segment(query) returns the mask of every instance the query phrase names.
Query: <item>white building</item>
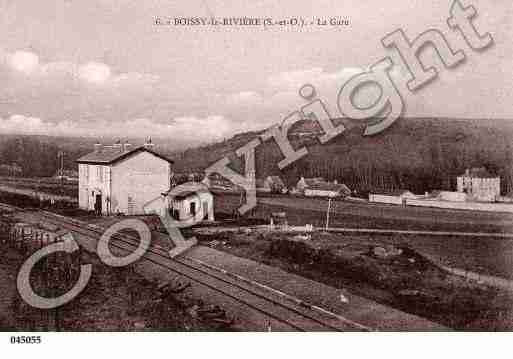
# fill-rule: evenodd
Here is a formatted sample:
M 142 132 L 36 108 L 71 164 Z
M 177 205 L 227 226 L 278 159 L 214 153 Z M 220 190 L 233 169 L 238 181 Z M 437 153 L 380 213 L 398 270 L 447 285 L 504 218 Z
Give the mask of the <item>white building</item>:
M 396 190 L 396 191 L 380 193 L 373 193 L 369 194 L 369 201 L 372 202 L 378 203 L 395 204 L 399 205 L 406 204 L 406 199 L 414 199 L 418 197 L 411 192 L 407 190 Z
M 326 181 L 322 178 L 307 178 L 301 177 L 296 186 L 298 190 L 306 196 L 313 197 L 333 197 L 348 196 L 351 194 L 351 190 L 344 184 L 332 183 Z
M 113 214 L 118 213 L 131 214 L 142 214 L 144 204 L 160 196 L 170 189 L 171 167 L 172 161 L 154 151 L 154 146 L 150 141 L 143 146 L 132 149 L 130 144 L 124 144 L 118 143 L 112 146 L 104 146 L 96 143 L 94 151 L 81 157 L 76 161 L 79 165 L 79 208 L 87 210 L 94 210 L 103 214 Z
M 297 190 L 304 193 L 305 188 L 310 188 L 315 185 L 320 183 L 327 182 L 321 177 L 307 178 L 301 177 L 299 181 L 297 182 L 296 186 Z
M 492 175 L 484 168 L 473 168 L 465 170 L 465 173 L 457 177 L 457 191 L 460 192 L 466 193 L 469 200 L 479 201 L 494 202 L 500 195 L 500 177 Z

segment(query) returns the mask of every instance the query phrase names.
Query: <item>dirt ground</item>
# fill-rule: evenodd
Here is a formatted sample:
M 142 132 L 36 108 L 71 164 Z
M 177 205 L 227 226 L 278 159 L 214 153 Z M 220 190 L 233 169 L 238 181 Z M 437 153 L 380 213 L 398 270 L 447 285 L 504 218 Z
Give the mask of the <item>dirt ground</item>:
M 0 290 L 2 294 L 0 302 L 0 331 L 168 331 L 212 331 L 219 328 L 207 320 L 203 320 L 198 314 L 198 310 L 204 304 L 189 300 L 176 300 L 159 292 L 157 284 L 149 282 L 128 268 L 113 268 L 104 265 L 94 256 L 83 253 L 83 264 L 89 263 L 93 264 L 93 273 L 86 289 L 76 298 L 56 311 L 49 311 L 32 308 L 20 298 L 15 286 L 17 271 L 22 262 L 22 256 L 15 250 L 7 248 L 0 258 Z
M 222 231 L 211 232 L 199 231 L 195 234 L 201 244 L 236 255 L 271 265 L 338 288 L 344 288 L 356 294 L 459 330 L 482 330 L 489 331 L 513 330 L 513 294 L 453 275 L 446 272 L 411 248 L 398 243 L 394 246 L 391 242 L 378 237 L 367 236 L 363 237 L 321 232 L 315 232 L 308 236 L 289 233 L 256 232 L 243 229 L 236 231 Z

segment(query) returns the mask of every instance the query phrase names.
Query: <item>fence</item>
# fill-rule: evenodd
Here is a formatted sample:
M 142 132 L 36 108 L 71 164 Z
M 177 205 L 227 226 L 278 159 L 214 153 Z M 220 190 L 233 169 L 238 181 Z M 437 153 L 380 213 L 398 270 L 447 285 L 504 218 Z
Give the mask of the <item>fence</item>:
M 450 209 L 471 210 L 485 211 L 494 212 L 504 212 L 513 213 L 513 204 L 499 203 L 468 202 L 441 201 L 439 200 L 413 199 L 406 199 L 406 205 L 430 207 Z
M 34 268 L 31 274 L 31 285 L 34 291 L 42 296 L 52 298 L 64 293 L 71 288 L 79 277 L 82 260 L 82 254 L 79 250 L 71 254 L 62 252 L 53 253 L 41 259 Z M 23 262 L 40 249 L 50 244 L 62 241 L 65 231 L 49 231 L 30 224 L 17 222 L 7 217 L 0 217 L 0 244 L 3 248 L 7 247 L 13 249 Z M 23 304 L 18 294 L 13 302 L 14 314 L 23 318 L 31 331 L 41 330 L 46 331 L 59 331 L 61 327 L 61 321 L 58 308 L 50 310 L 35 309 Z

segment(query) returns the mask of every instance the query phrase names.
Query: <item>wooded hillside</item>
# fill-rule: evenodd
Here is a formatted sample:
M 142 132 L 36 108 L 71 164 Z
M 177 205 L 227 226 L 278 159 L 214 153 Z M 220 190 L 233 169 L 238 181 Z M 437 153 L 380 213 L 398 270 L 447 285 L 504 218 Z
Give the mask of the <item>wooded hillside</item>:
M 289 186 L 296 183 L 300 176 L 311 177 L 324 177 L 329 180 L 337 180 L 346 183 L 350 188 L 363 192 L 405 188 L 417 193 L 438 189 L 454 190 L 456 186 L 456 175 L 463 173 L 466 167 L 484 167 L 501 177 L 502 193 L 507 193 L 513 190 L 513 155 L 511 143 L 513 139 L 513 121 L 501 120 L 466 120 L 424 118 L 400 119 L 390 128 L 378 135 L 370 137 L 362 137 L 363 126 L 355 122 L 345 123 L 348 130 L 327 144 L 321 146 L 316 137 L 318 128 L 307 121 L 299 123 L 290 130 L 289 135 L 294 147 L 307 146 L 309 154 L 282 171 L 278 169 L 277 164 L 283 157 L 274 141 L 268 141 L 258 147 L 256 153 L 257 177 L 262 178 L 268 175 L 280 175 Z M 243 163 L 235 156 L 234 151 L 257 136 L 259 132 L 250 132 L 237 135 L 228 140 L 210 145 L 188 150 L 176 157 L 175 170 L 179 172 L 201 171 L 210 164 L 225 156 L 229 156 L 232 160 L 233 168 L 239 171 L 243 170 Z

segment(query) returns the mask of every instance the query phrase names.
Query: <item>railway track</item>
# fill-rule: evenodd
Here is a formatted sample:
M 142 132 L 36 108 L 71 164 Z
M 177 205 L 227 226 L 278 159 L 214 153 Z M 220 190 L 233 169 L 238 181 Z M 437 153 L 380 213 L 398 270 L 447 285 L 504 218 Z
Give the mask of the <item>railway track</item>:
M 225 297 L 276 322 L 280 322 L 280 327 L 286 330 L 301 331 L 372 331 L 370 327 L 354 321 L 320 307 L 307 303 L 295 297 L 258 283 L 205 264 L 186 257 L 170 258 L 165 250 L 151 245 L 141 260 L 147 261 L 153 264 L 188 280 L 193 284 L 199 285 Z M 105 230 L 74 219 L 49 212 L 38 211 L 34 212 L 45 221 L 97 242 Z M 109 243 L 113 247 L 125 253 L 132 253 L 138 247 L 139 241 L 136 237 L 118 232 L 112 236 Z M 10 205 L 0 204 L 0 208 L 13 212 L 24 210 Z

